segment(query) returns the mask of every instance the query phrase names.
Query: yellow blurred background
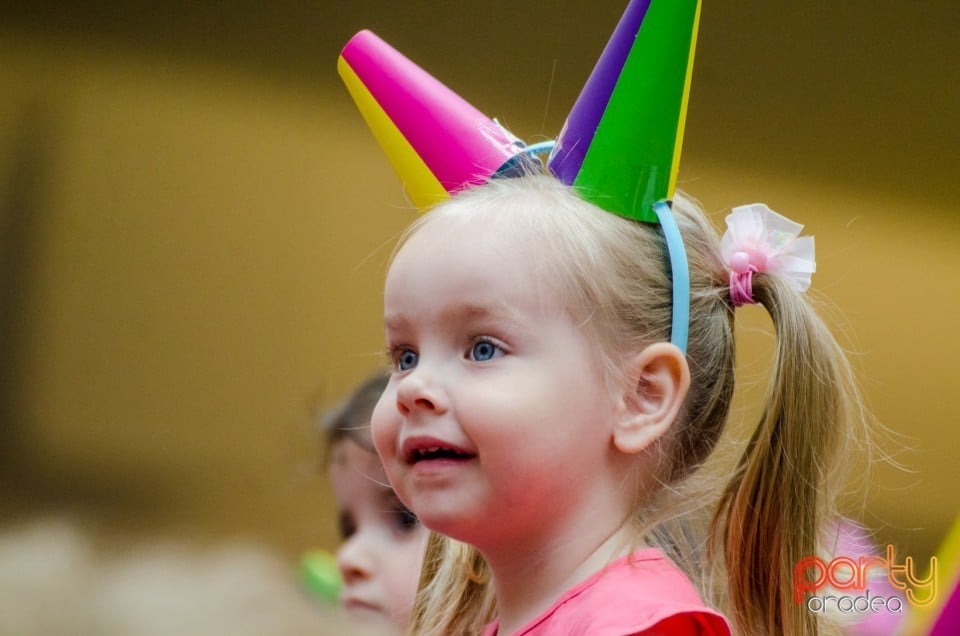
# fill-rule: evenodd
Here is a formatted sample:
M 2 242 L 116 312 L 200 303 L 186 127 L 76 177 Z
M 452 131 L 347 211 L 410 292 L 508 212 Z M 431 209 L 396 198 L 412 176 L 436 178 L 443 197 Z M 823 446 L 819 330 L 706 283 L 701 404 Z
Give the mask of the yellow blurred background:
M 359 28 L 370 28 L 528 142 L 553 138 L 624 7 L 625 0 L 492 2 L 352 1 L 196 4 L 175 0 L 158 7 L 142 3 L 58 2 L 0 8 L 0 397 L 0 525 L 51 514 L 81 519 L 109 542 L 162 535 L 212 543 L 239 537 L 265 543 L 292 563 L 307 546 L 336 547 L 334 512 L 320 465 L 321 443 L 311 421 L 317 408 L 331 405 L 382 361 L 381 286 L 392 241 L 413 216 L 394 175 L 336 77 L 335 62 L 340 46 Z M 867 1 L 773 3 L 705 0 L 679 180 L 721 223 L 729 207 L 759 200 L 801 222 L 816 236 L 819 268 L 813 286 L 832 306 L 831 319 L 861 371 L 869 407 L 900 438 L 886 447 L 907 470 L 879 464 L 871 474 L 864 521 L 885 541 L 923 561 L 933 553 L 960 508 L 959 334 L 960 220 L 954 207 L 960 193 L 960 51 L 956 37 L 960 7 L 954 0 L 901 3 Z M 770 339 L 763 311 L 749 307 L 740 315 L 745 386 L 736 413 L 748 418 L 757 411 Z

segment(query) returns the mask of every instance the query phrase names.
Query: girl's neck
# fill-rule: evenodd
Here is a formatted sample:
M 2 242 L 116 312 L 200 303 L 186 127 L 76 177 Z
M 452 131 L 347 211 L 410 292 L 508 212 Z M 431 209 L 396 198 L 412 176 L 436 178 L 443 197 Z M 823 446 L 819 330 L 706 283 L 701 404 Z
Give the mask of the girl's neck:
M 501 636 L 513 634 L 548 608 L 566 591 L 615 560 L 627 554 L 636 547 L 630 522 L 603 526 L 594 523 L 589 527 L 571 527 L 530 549 L 504 551 L 499 554 L 484 555 L 491 568 L 492 582 L 496 597 Z

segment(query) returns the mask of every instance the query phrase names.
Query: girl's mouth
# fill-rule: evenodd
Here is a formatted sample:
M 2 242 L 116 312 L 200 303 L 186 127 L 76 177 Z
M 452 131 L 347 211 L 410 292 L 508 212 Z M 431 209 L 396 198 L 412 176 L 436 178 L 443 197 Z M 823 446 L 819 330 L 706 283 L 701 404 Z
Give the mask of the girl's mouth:
M 408 463 L 415 464 L 421 461 L 429 460 L 448 459 L 455 460 L 470 459 L 473 455 L 453 448 L 434 446 L 433 447 L 421 448 L 415 449 L 408 457 Z
M 402 447 L 402 456 L 407 465 L 414 465 L 421 462 L 440 461 L 459 461 L 473 459 L 476 454 L 458 446 L 433 438 L 414 438 L 406 440 Z
M 352 613 L 367 614 L 383 614 L 383 610 L 377 605 L 373 603 L 357 599 L 343 599 L 340 604 L 344 609 Z

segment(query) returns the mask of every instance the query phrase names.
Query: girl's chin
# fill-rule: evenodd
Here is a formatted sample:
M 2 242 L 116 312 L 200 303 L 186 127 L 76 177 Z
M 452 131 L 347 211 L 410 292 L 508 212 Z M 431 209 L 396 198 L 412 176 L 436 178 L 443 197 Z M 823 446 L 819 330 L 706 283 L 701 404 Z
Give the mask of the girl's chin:
M 482 525 L 475 523 L 464 523 L 463 519 L 456 516 L 438 515 L 434 517 L 421 518 L 421 523 L 430 531 L 463 543 L 467 543 L 475 546 L 487 544 Z
M 344 612 L 351 620 L 361 622 L 366 626 L 382 628 L 385 630 L 381 633 L 392 633 L 397 631 L 395 624 L 383 609 L 374 605 L 362 602 L 352 601 L 348 601 L 341 605 Z

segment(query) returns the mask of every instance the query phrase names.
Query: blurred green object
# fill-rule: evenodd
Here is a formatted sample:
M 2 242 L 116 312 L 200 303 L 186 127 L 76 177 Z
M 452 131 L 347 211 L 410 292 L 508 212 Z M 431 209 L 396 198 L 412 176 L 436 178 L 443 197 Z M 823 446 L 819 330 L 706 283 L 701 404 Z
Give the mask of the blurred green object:
M 320 549 L 315 549 L 304 552 L 300 562 L 300 576 L 306 588 L 315 596 L 329 603 L 337 603 L 342 583 L 335 555 L 326 550 Z

